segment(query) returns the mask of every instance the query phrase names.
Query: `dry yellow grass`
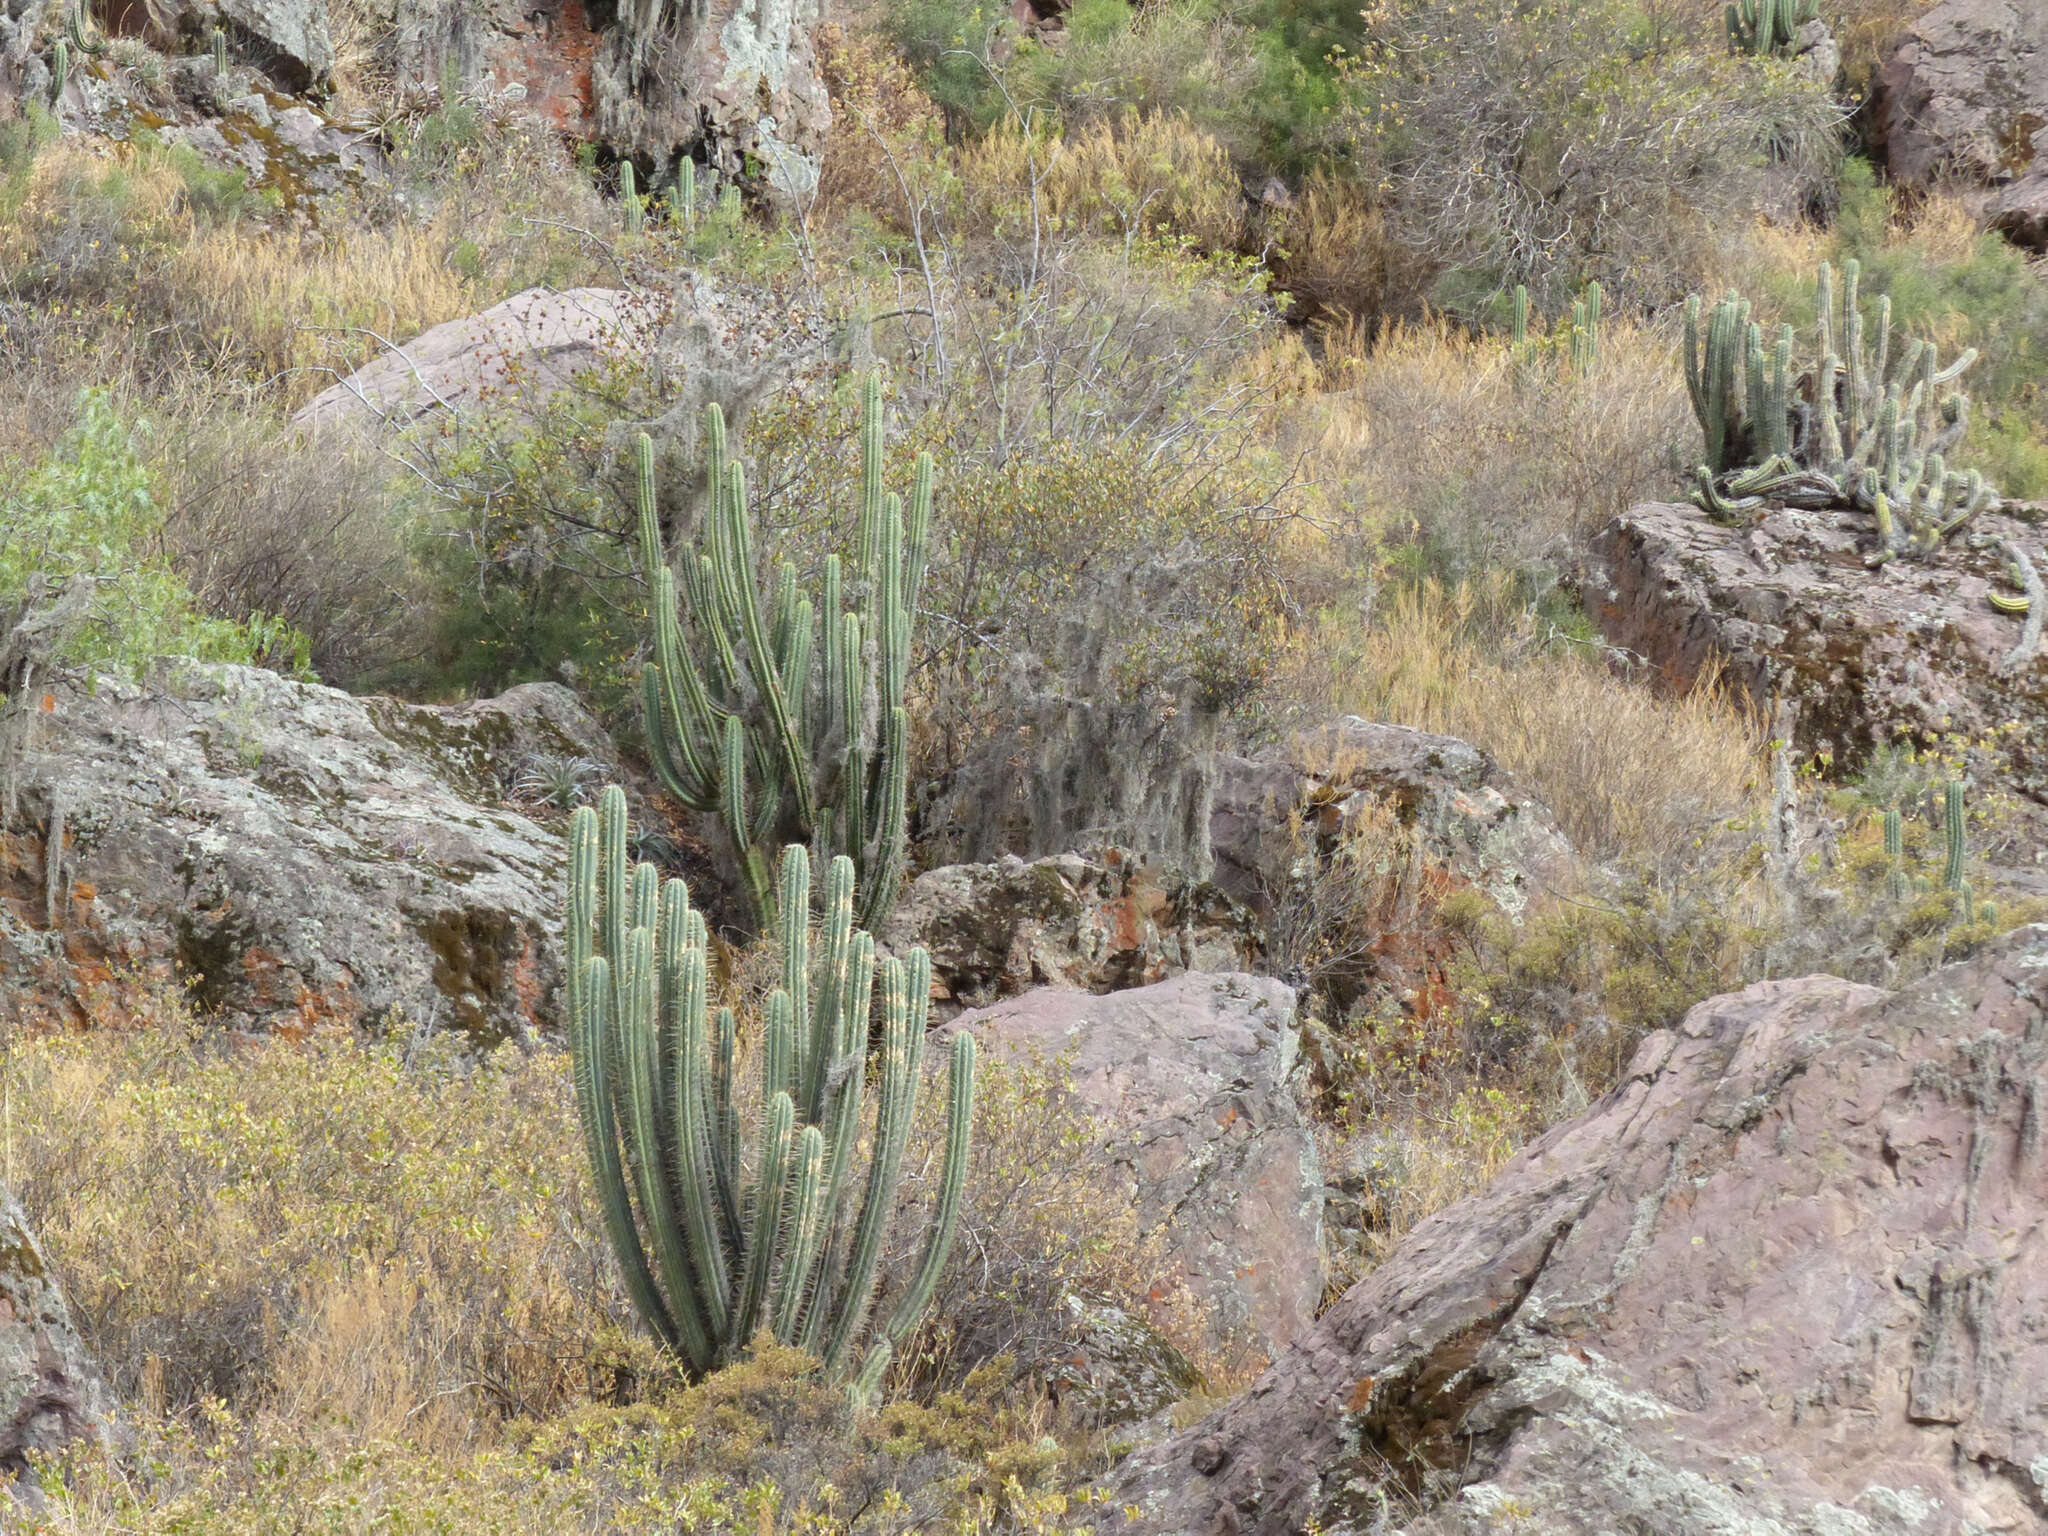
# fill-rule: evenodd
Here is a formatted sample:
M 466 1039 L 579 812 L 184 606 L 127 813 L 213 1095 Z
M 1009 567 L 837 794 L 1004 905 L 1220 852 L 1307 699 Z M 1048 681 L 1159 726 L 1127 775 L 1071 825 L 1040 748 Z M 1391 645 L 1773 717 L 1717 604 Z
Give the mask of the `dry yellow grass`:
M 1657 865 L 1749 802 L 1761 780 L 1760 723 L 1725 690 L 1711 681 L 1676 699 L 1615 675 L 1596 652 L 1540 636 L 1534 617 L 1518 614 L 1504 580 L 1447 587 L 1433 581 L 1399 592 L 1383 604 L 1368 629 L 1326 621 L 1301 641 L 1292 680 L 1296 695 L 1327 713 L 1350 713 L 1458 736 L 1483 748 L 1550 808 L 1576 847 L 1585 855 Z

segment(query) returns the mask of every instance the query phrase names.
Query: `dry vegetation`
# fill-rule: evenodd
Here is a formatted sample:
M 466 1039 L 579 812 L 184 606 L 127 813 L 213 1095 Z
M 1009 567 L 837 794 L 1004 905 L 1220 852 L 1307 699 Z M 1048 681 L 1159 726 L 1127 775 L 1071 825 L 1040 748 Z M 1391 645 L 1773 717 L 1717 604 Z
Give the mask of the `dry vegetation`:
M 1341 1280 L 1614 1080 L 1640 1036 L 1725 986 L 1822 966 L 1886 982 L 1941 962 L 2037 910 L 2009 901 L 1995 923 L 1960 924 L 1945 891 L 1901 905 L 1885 896 L 1876 807 L 1906 804 L 1913 857 L 1930 847 L 1937 762 L 1899 769 L 1907 786 L 1796 784 L 1805 847 L 1770 864 L 1771 770 L 1761 722 L 1714 682 L 1673 698 L 1602 647 L 1573 598 L 1593 532 L 1636 499 L 1669 493 L 1694 443 L 1668 302 L 1689 287 L 1739 285 L 1796 322 L 1818 258 L 1860 254 L 1916 328 L 1985 350 L 1983 465 L 2015 491 L 2048 492 L 2048 283 L 1946 200 L 1902 208 L 1819 141 L 1825 105 L 1785 81 L 1713 121 L 1740 82 L 1690 10 L 1527 6 L 1513 36 L 1435 1 L 1374 9 L 1377 44 L 1337 79 L 1318 52 L 1275 90 L 1262 12 L 1078 6 L 1064 50 L 1017 47 L 1001 97 L 943 46 L 974 7 L 898 5 L 823 39 L 838 115 L 817 198 L 802 214 L 627 234 L 616 203 L 552 140 L 457 103 L 397 102 L 394 186 L 333 204 L 311 228 L 177 151 L 0 128 L 0 573 L 28 513 L 125 486 L 117 559 L 149 571 L 166 605 L 233 629 L 258 613 L 304 642 L 276 648 L 329 682 L 456 694 L 574 669 L 588 697 L 623 724 L 641 622 L 611 429 L 673 404 L 673 383 L 627 367 L 544 421 L 451 432 L 390 457 L 305 444 L 286 418 L 340 368 L 535 283 L 666 283 L 695 268 L 775 314 L 823 315 L 876 354 L 889 381 L 893 455 L 933 449 L 945 479 L 917 669 L 918 826 L 928 859 L 1042 850 L 1096 833 L 1167 842 L 1186 758 L 1348 712 L 1467 738 L 1549 807 L 1587 865 L 1584 886 L 1509 922 L 1426 860 L 1390 814 L 1368 814 L 1291 898 L 1274 951 L 1313 982 L 1309 1042 L 1328 1161 L 1349 1202 Z M 42 1532 L 1065 1530 L 1104 1441 L 1041 1391 L 1069 1296 L 1144 1305 L 1220 1392 L 1245 1362 L 1217 1350 L 1054 1100 L 1057 1063 L 989 1082 L 965 1242 L 890 1409 L 857 1427 L 803 1359 L 778 1352 L 686 1389 L 635 1334 L 593 1216 L 562 1061 L 548 1054 L 470 1059 L 433 1038 L 223 1043 L 171 1007 L 84 1038 L 5 1042 L 6 1174 L 39 1222 L 91 1344 L 132 1410 L 139 1456 L 49 1470 Z M 848 538 L 853 408 L 844 391 L 766 402 L 746 441 L 778 551 L 809 564 Z M 1840 202 L 1827 228 L 1738 217 L 1772 132 L 1791 171 Z M 1596 362 L 1576 372 L 1557 317 L 1589 276 L 1615 296 Z M 388 91 L 360 14 L 346 7 L 344 90 L 372 103 Z M 1843 6 L 1852 79 L 1900 22 L 1887 0 Z M 1563 204 L 1538 197 L 1530 141 L 1588 168 Z M 1538 296 L 1530 342 L 1504 340 L 1502 301 L 1519 276 Z M 1419 94 L 1424 62 L 1462 39 L 1443 90 Z M 113 470 L 73 465 L 81 419 Z M 1546 63 L 1541 92 L 1515 86 L 1516 51 Z M 1289 171 L 1281 196 L 1247 197 L 1268 164 Z

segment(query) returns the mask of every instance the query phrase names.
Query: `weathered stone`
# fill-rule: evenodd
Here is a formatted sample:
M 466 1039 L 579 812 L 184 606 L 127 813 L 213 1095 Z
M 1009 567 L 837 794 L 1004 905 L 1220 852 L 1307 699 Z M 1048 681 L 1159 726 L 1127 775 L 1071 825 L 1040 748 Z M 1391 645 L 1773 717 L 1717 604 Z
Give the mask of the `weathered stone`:
M 496 1038 L 551 1025 L 559 982 L 561 836 L 503 804 L 503 782 L 532 752 L 589 757 L 599 764 L 595 780 L 619 774 L 603 734 L 560 685 L 534 684 L 462 709 L 435 709 L 288 681 L 256 668 L 184 665 L 159 689 L 101 681 L 95 693 L 60 685 L 43 694 L 22 764 L 19 812 L 0 832 L 0 1016 L 15 1024 L 73 1025 L 118 1010 L 135 988 L 182 979 L 202 1014 L 247 1030 L 377 1021 L 391 1008 Z
M 1545 808 L 1519 790 L 1485 753 L 1460 739 L 1346 716 L 1257 758 L 1223 757 L 1217 767 L 1210 825 L 1216 884 L 1263 915 L 1292 878 L 1295 864 L 1306 852 L 1326 856 L 1374 804 L 1390 805 L 1402 824 L 1420 833 L 1425 857 L 1485 892 L 1505 914 L 1519 915 L 1537 890 L 1570 881 L 1576 868 L 1571 849 Z M 1301 817 L 1302 843 L 1290 835 L 1289 818 Z
M 665 305 L 650 293 L 588 288 L 560 291 L 535 287 L 480 313 L 436 326 L 319 394 L 293 417 L 300 426 L 317 429 L 345 423 L 396 427 L 437 411 L 460 415 L 486 408 L 530 416 L 583 373 L 618 360 L 647 358 L 665 317 Z
M 327 0 L 210 0 L 184 0 L 176 27 L 202 36 L 218 23 L 238 40 L 240 53 L 257 53 L 260 66 L 288 91 L 302 91 L 326 79 L 335 64 Z
M 1860 1536 L 2042 1530 L 2048 1518 L 2048 1280 L 2048 1178 L 2040 1121 L 2048 1069 L 2048 927 L 2032 927 L 1897 994 L 1823 977 L 1761 984 L 1696 1006 L 1677 1029 L 1648 1037 L 1616 1091 L 1520 1153 L 1486 1190 L 1423 1221 L 1373 1275 L 1351 1288 L 1251 1391 L 1202 1424 L 1133 1456 L 1106 1491 L 1104 1527 L 1166 1533 L 1422 1533 L 1646 1531 L 1663 1536 Z
M 1058 1355 L 1049 1360 L 1025 1363 L 1063 1411 L 1101 1427 L 1140 1421 L 1184 1399 L 1200 1387 L 1200 1377 L 1186 1357 L 1154 1325 L 1119 1306 L 1070 1294 L 1064 1300 L 1065 1317 L 1047 1331 L 1060 1335 Z
M 1605 562 L 1605 587 L 1588 592 L 1590 610 L 1609 641 L 1638 655 L 1671 685 L 1689 688 L 1710 666 L 1723 665 L 1759 709 L 1788 711 L 1791 741 L 1800 754 L 1829 754 L 1837 772 L 1853 769 L 1875 748 L 1904 736 L 1927 742 L 1948 733 L 1976 737 L 1997 729 L 2009 783 L 2036 800 L 2048 799 L 2048 669 L 2039 658 L 2011 670 L 2004 664 L 2022 635 L 2022 620 L 1995 612 L 1987 600 L 1995 582 L 2008 591 L 1994 539 L 2012 539 L 2043 563 L 2040 526 L 2021 520 L 2027 509 L 2009 503 L 1972 521 L 1975 537 L 1954 539 L 1936 561 L 1895 559 L 1872 571 L 1862 561 L 1875 536 L 1867 515 L 1771 510 L 1753 527 L 1721 527 L 1687 504 L 1647 504 L 1635 507 L 1600 534 L 1596 545 Z
M 26 1471 L 30 1455 L 55 1453 L 75 1441 L 105 1439 L 112 1405 L 70 1320 L 66 1303 L 18 1200 L 0 1185 L 0 1485 Z M 9 1496 L 0 1488 L 0 1527 Z
M 1243 975 L 1189 974 L 1151 986 L 1104 996 L 1045 989 L 962 1015 L 946 1029 L 971 1031 L 997 1060 L 1008 1055 L 1052 1061 L 1071 1052 L 1070 1091 L 1074 1105 L 1102 1126 L 1102 1155 L 1126 1181 L 1144 1230 L 1161 1232 L 1189 1290 L 1211 1306 L 1218 1345 L 1244 1341 L 1269 1354 L 1308 1328 L 1322 1289 L 1321 1237 L 1322 1183 L 1314 1140 L 1293 1096 L 1291 1081 L 1297 1048 L 1293 991 L 1277 981 Z
M 1256 920 L 1214 886 L 1165 873 L 1123 850 L 1103 849 L 1093 855 L 1069 854 L 1028 862 L 1012 857 L 991 864 L 947 866 L 922 874 L 908 886 L 878 935 L 884 947 L 899 954 L 918 944 L 932 953 L 935 1001 L 941 1018 L 1045 985 L 1100 993 L 1145 986 L 1188 971 L 1249 970 L 1261 947 Z
M 1945 0 L 1917 19 L 1881 74 L 1882 114 L 1887 162 L 1894 180 L 1915 189 L 1947 176 L 1992 189 L 2008 186 L 2048 167 L 2048 9 L 2034 0 Z

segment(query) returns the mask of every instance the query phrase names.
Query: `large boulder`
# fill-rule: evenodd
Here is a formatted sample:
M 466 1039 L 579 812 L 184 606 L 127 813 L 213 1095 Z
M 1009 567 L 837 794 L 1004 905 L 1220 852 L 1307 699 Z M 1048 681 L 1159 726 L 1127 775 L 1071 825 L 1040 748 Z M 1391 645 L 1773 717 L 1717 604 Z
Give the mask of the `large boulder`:
M 1136 1454 L 1116 1476 L 1101 1518 L 1111 1528 L 1163 1533 L 1466 1532 L 1939 1536 L 2048 1529 L 2048 1179 L 2041 1133 L 2048 1067 L 2048 927 L 2034 927 L 1896 994 L 1825 977 L 1762 984 L 1696 1006 L 1677 1029 L 1648 1037 L 1616 1091 L 1523 1151 L 1486 1189 L 1422 1222 L 1375 1274 L 1353 1287 L 1247 1394 L 1186 1433 Z
M 1944 177 L 1984 190 L 1987 212 L 2019 240 L 2048 243 L 2048 9 L 2034 0 L 1944 0 L 1918 19 L 1882 72 L 1882 120 L 1887 160 L 1895 181 L 1920 188 Z
M 295 414 L 295 423 L 314 430 L 349 422 L 397 427 L 442 412 L 458 418 L 485 408 L 531 417 L 581 375 L 617 360 L 648 357 L 665 317 L 665 307 L 650 292 L 589 288 L 561 291 L 534 287 L 479 313 L 435 326 L 323 391 Z
M 1010 856 L 990 864 L 946 866 L 925 872 L 906 888 L 879 935 L 884 948 L 899 954 L 919 944 L 932 954 L 935 1003 L 941 1018 L 1046 985 L 1103 993 L 1150 985 L 1187 971 L 1248 971 L 1260 952 L 1257 920 L 1212 885 L 1173 874 L 1114 848 L 1029 861 Z
M 1855 767 L 1876 747 L 1906 736 L 1926 743 L 1943 734 L 1983 737 L 1996 730 L 2013 787 L 2037 799 L 2048 798 L 2048 665 L 2007 665 L 2022 634 L 2022 620 L 1995 612 L 1987 599 L 1994 588 L 2008 592 L 1994 540 L 2014 540 L 2042 564 L 2041 531 L 2035 509 L 2008 503 L 1975 519 L 1976 537 L 1955 539 L 1936 561 L 1895 559 L 1872 571 L 1863 564 L 1871 520 L 1856 513 L 1771 509 L 1752 527 L 1725 528 L 1688 505 L 1646 504 L 1633 508 L 1598 537 L 1606 584 L 1588 592 L 1590 609 L 1608 641 L 1636 654 L 1673 686 L 1689 687 L 1710 667 L 1720 665 L 1760 710 L 1782 709 L 1796 751 L 1830 755 L 1838 771 Z
M 76 1025 L 118 1011 L 135 990 L 181 980 L 201 1014 L 247 1030 L 379 1021 L 388 1010 L 469 1030 L 487 1039 L 524 1035 L 553 1021 L 560 976 L 561 835 L 504 802 L 516 771 L 546 757 L 589 760 L 591 782 L 619 772 L 601 731 L 562 686 L 530 683 L 498 699 L 447 710 L 350 695 L 247 667 L 185 665 L 160 688 L 101 681 L 95 691 L 55 685 L 36 702 L 13 818 L 0 828 L 0 1016 L 16 1024 Z
M 0 1484 L 28 1470 L 30 1456 L 56 1453 L 75 1441 L 105 1439 L 112 1404 L 70 1320 L 66 1303 L 18 1200 L 0 1185 Z M 0 1512 L 9 1504 L 6 1491 L 0 1490 Z
M 1071 1102 L 1100 1128 L 1100 1154 L 1125 1180 L 1145 1231 L 1162 1232 L 1182 1282 L 1211 1309 L 1216 1343 L 1225 1349 L 1243 1342 L 1268 1355 L 1308 1329 L 1322 1291 L 1321 1222 L 1323 1190 L 1315 1142 L 1292 1093 L 1297 1043 L 1293 990 L 1269 978 L 1191 973 L 1158 984 L 1104 996 L 1045 989 L 964 1014 L 946 1028 L 971 1032 L 994 1058 L 1056 1060 L 1069 1054 Z
M 1571 849 L 1546 808 L 1519 789 L 1485 752 L 1461 740 L 1404 726 L 1343 717 L 1256 757 L 1222 756 L 1217 765 L 1209 825 L 1215 884 L 1265 917 L 1298 874 L 1304 856 L 1327 857 L 1374 806 L 1390 808 L 1402 826 L 1417 834 L 1421 852 L 1431 863 L 1484 892 L 1505 914 L 1518 917 L 1538 891 L 1571 883 L 1577 870 Z

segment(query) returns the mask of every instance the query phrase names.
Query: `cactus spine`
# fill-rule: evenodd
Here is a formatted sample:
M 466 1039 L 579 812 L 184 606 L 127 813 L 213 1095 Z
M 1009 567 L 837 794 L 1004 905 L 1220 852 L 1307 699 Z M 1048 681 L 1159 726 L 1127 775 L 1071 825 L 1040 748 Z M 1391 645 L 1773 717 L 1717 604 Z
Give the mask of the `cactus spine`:
M 1944 884 L 1949 891 L 1959 892 L 1964 888 L 1966 848 L 1964 786 L 1960 781 L 1949 781 L 1945 788 L 1944 800 L 1946 843 L 1946 860 L 1944 872 Z
M 842 852 L 851 858 L 861 887 L 860 925 L 873 928 L 892 906 L 904 861 L 908 764 L 907 683 L 914 616 L 924 571 L 932 501 L 933 469 L 928 453 L 918 457 L 907 514 L 899 497 L 882 493 L 883 435 L 879 380 L 870 376 L 864 387 L 855 566 L 850 580 L 839 555 L 826 559 L 819 603 L 799 592 L 795 569 L 784 565 L 770 590 L 759 587 L 742 467 L 728 458 L 723 417 L 715 403 L 705 408 L 705 434 L 710 511 L 704 548 L 669 569 L 656 514 L 651 441 L 641 436 L 638 457 L 642 554 L 654 588 L 655 655 L 643 674 L 646 728 L 652 759 L 665 786 L 690 808 L 719 815 L 765 931 L 778 926 L 764 847 L 790 843 L 809 845 L 823 859 Z
M 873 939 L 854 929 L 854 866 L 842 855 L 827 870 L 819 931 L 811 932 L 811 861 L 800 845 L 783 850 L 778 896 L 784 916 L 783 983 L 768 995 L 760 1055 L 760 1113 L 744 1121 L 734 1107 L 735 1022 L 728 1008 L 707 1020 L 708 932 L 682 880 L 662 881 L 651 864 L 627 868 L 625 795 L 615 786 L 571 818 L 568 902 L 569 1036 L 580 1118 L 607 1230 L 635 1307 L 656 1337 L 699 1377 L 733 1360 L 764 1327 L 781 1342 L 821 1351 L 835 1375 L 872 1394 L 895 1349 L 920 1319 L 954 1238 L 964 1189 L 974 1100 L 975 1042 L 964 1033 L 953 1040 L 945 1159 L 924 1254 L 897 1307 L 876 1327 L 869 1318 L 920 1085 L 931 963 L 921 948 L 879 966 L 885 1020 L 863 1195 L 855 1200 L 876 971 Z
M 1890 807 L 1883 814 L 1884 847 L 1889 864 L 1888 893 L 1894 901 L 1903 900 L 1908 892 L 1908 884 L 1903 862 L 1903 820 L 1900 810 Z

